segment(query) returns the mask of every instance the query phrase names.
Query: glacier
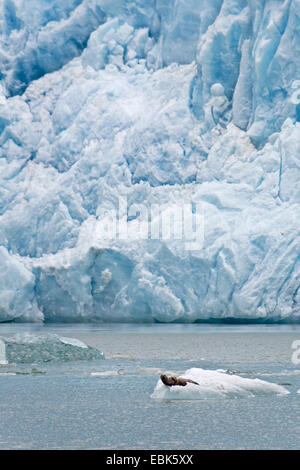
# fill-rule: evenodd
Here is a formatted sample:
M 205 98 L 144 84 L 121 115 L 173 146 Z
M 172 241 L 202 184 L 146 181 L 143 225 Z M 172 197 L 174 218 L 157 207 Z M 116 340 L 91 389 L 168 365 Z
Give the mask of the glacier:
M 300 321 L 300 212 L 300 0 L 294 0 L 135 0 L 2 0 L 0 7 L 0 321 L 75 322 L 79 321 L 144 322 L 249 321 Z M 149 218 L 148 207 L 181 207 L 183 202 L 202 208 L 203 240 L 198 250 L 189 250 L 181 237 L 105 237 L 99 226 L 113 223 L 112 214 L 119 209 L 120 197 L 127 201 L 125 227 L 134 235 L 141 233 Z

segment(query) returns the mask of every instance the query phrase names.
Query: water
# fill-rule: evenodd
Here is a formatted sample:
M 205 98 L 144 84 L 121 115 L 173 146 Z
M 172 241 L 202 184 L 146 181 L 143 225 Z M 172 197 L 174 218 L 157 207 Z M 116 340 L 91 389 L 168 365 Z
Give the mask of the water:
M 105 353 L 105 360 L 84 360 L 80 361 L 0 364 L 0 449 L 236 449 L 299 449 L 300 423 L 299 412 L 300 366 L 292 363 L 292 342 L 300 339 L 300 326 L 253 325 L 249 326 L 197 325 L 61 325 L 1 324 L 0 335 L 5 338 L 28 332 L 38 335 L 48 333 L 75 338 Z M 182 373 L 193 366 L 211 370 L 222 369 L 237 375 L 282 384 L 291 392 L 285 396 L 257 396 L 249 398 L 165 401 L 153 400 L 151 396 L 161 372 Z

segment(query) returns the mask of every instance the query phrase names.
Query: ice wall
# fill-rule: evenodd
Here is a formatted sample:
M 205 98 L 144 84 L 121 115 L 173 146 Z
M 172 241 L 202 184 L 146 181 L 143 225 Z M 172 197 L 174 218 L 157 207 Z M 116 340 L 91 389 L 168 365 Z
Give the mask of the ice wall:
M 232 318 L 264 321 L 299 320 L 300 303 L 299 212 L 300 91 L 299 60 L 300 2 L 296 0 L 270 0 L 263 2 L 251 0 L 151 0 L 123 1 L 99 0 L 3 0 L 0 8 L 0 320 L 89 321 L 189 321 Z M 147 208 L 160 207 L 166 220 L 170 206 L 181 207 L 183 203 L 201 207 L 204 224 L 204 241 L 198 250 L 188 250 L 184 239 L 147 239 L 136 235 L 149 222 Z M 100 228 L 119 207 L 120 198 L 127 201 L 126 222 L 132 239 L 106 238 Z
M 220 82 L 224 87 L 226 97 L 232 102 L 232 119 L 234 124 L 242 129 L 247 130 L 248 134 L 257 145 L 261 146 L 272 133 L 279 130 L 287 116 L 299 120 L 299 107 L 295 107 L 288 98 L 293 94 L 294 79 L 299 79 L 299 24 L 300 6 L 298 1 L 288 0 L 270 0 L 266 1 L 238 0 L 225 0 L 217 18 L 205 34 L 201 36 L 198 46 L 197 58 L 198 72 L 194 90 L 195 96 L 193 103 L 197 115 L 201 116 L 201 109 L 209 99 L 211 86 L 216 82 Z

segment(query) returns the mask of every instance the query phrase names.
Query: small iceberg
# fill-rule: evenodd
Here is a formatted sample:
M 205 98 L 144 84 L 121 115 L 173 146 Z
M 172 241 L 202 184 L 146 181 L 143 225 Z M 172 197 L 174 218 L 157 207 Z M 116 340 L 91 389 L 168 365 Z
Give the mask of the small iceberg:
M 6 365 L 8 363 L 6 359 L 6 347 L 4 341 L 0 339 L 0 365 Z
M 39 335 L 28 333 L 22 333 L 9 337 L 0 337 L 0 360 L 4 360 L 8 363 L 32 363 L 59 362 L 89 360 L 93 360 L 104 359 L 104 353 L 87 345 L 78 339 L 72 338 L 61 337 L 55 334 L 47 334 Z
M 244 378 L 236 375 L 230 375 L 221 371 L 206 370 L 199 368 L 193 368 L 186 371 L 182 376 L 187 379 L 191 379 L 200 385 L 189 383 L 185 386 L 176 386 L 168 387 L 159 379 L 152 395 L 151 398 L 165 400 L 195 400 L 221 398 L 243 398 L 269 394 L 278 395 L 285 395 L 290 393 L 283 386 L 257 379 Z
M 106 370 L 108 371 L 98 372 L 93 372 L 92 371 L 91 376 L 100 377 L 105 377 L 116 376 L 121 375 L 118 370 Z

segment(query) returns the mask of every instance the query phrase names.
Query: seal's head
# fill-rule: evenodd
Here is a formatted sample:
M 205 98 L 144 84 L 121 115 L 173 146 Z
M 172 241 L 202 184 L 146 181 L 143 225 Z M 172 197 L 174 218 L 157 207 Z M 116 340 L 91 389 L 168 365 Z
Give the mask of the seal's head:
M 165 385 L 170 386 L 175 385 L 176 383 L 176 378 L 172 377 L 173 376 L 169 377 L 165 375 L 163 373 L 160 377 L 161 380 Z

